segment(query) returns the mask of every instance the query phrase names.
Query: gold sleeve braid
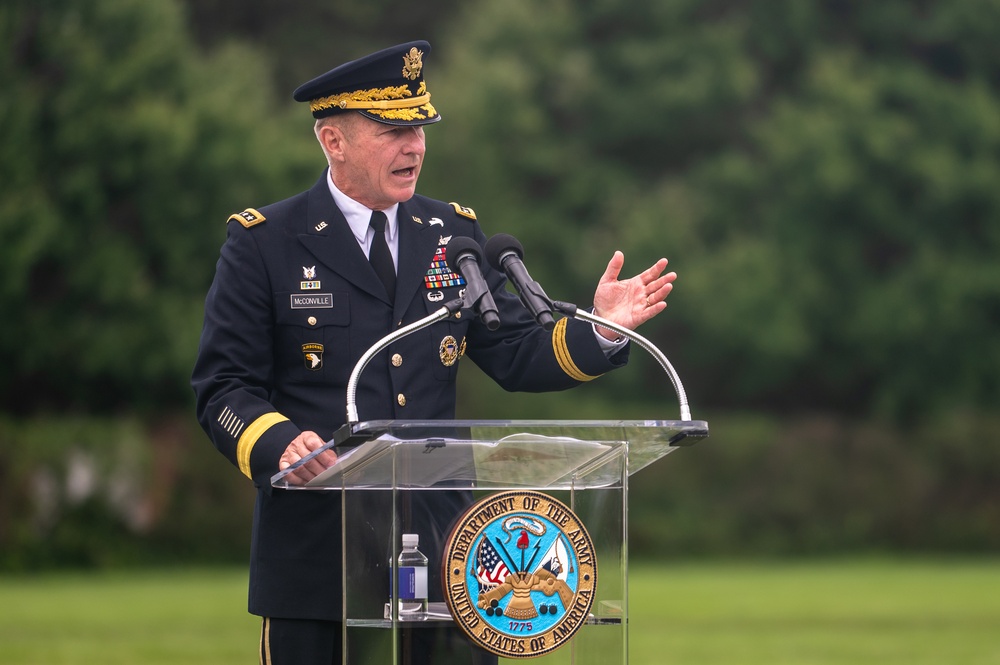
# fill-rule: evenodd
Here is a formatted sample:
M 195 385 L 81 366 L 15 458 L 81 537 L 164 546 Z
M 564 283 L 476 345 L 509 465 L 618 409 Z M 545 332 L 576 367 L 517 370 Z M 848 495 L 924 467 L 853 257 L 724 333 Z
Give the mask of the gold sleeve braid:
M 553 351 L 557 362 L 563 371 L 569 376 L 575 380 L 582 382 L 587 382 L 596 379 L 597 376 L 588 375 L 579 369 L 572 359 L 566 340 L 566 333 L 568 322 L 568 318 L 563 318 L 557 323 L 552 332 Z
M 253 449 L 260 437 L 274 425 L 289 420 L 286 416 L 276 412 L 270 412 L 262 415 L 250 424 L 240 437 L 237 446 L 237 461 L 241 472 L 249 478 L 252 478 L 250 463 L 250 457 Z

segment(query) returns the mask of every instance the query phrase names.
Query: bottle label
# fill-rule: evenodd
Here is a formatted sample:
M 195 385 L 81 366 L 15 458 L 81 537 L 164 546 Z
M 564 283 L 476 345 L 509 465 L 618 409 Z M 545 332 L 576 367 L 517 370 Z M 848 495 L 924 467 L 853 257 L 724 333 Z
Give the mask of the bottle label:
M 425 599 L 428 597 L 427 588 L 427 567 L 398 567 L 399 581 L 399 593 L 401 599 Z

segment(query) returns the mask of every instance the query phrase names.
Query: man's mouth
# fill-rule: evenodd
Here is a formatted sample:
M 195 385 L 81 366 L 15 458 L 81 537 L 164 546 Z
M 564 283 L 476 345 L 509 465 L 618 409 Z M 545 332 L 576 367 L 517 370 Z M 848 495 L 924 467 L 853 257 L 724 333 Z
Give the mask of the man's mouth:
M 407 168 L 400 169 L 393 171 L 393 174 L 400 177 L 409 178 L 413 176 L 415 172 L 415 167 L 409 167 Z

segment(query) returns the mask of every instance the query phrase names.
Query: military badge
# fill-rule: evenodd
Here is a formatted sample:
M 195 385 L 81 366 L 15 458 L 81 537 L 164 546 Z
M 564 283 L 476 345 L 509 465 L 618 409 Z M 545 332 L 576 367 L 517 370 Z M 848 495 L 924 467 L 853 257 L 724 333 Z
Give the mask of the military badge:
M 563 646 L 588 619 L 596 591 L 597 563 L 593 543 L 581 522 L 566 505 L 542 493 L 530 491 L 509 491 L 488 497 L 471 506 L 460 519 L 446 542 L 444 564 L 445 598 L 455 621 L 473 642 L 496 655 L 508 658 L 538 657 Z
M 434 290 L 436 291 L 431 291 L 427 293 L 427 298 L 429 302 L 438 302 L 443 301 L 444 297 L 444 293 L 438 290 Z
M 439 356 L 442 364 L 448 367 L 452 366 L 459 359 L 459 348 L 457 340 L 453 336 L 449 335 L 443 338 L 439 347 Z
M 303 281 L 300 282 L 300 290 L 315 290 L 321 288 L 321 282 L 315 279 L 316 277 L 316 267 L 315 266 L 307 267 L 303 266 Z
M 435 217 L 430 219 L 428 223 L 429 223 L 430 226 L 443 226 L 444 224 L 442 220 L 438 218 Z
M 306 369 L 313 371 L 317 371 L 321 369 L 323 364 L 323 359 L 324 345 L 315 343 L 302 344 L 302 348 Z
M 452 271 L 447 262 L 445 246 L 439 246 L 435 251 L 431 264 L 425 274 L 425 288 L 429 290 L 455 286 L 464 286 L 466 283 L 462 276 Z

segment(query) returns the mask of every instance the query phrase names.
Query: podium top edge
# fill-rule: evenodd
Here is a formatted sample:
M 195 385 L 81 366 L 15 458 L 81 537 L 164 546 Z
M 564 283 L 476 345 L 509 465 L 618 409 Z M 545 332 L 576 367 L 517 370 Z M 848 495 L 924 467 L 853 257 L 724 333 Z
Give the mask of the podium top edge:
M 380 459 L 394 459 L 397 454 L 414 454 L 404 450 L 418 445 L 422 456 L 430 451 L 447 450 L 458 455 L 464 479 L 479 478 L 479 471 L 467 462 L 475 459 L 475 454 L 465 459 L 470 452 L 506 447 L 508 452 L 525 446 L 554 445 L 556 452 L 573 461 L 589 461 L 625 449 L 629 476 L 675 449 L 692 445 L 709 436 L 707 421 L 652 420 L 372 420 L 343 425 L 324 446 L 271 478 L 273 487 L 285 487 L 284 478 L 326 449 L 337 451 L 337 463 L 327 471 L 339 468 L 339 474 L 353 473 L 360 488 L 375 471 L 388 478 L 386 468 L 375 463 Z
M 331 444 L 338 446 L 350 446 L 391 432 L 424 433 L 480 429 L 509 430 L 520 432 L 563 430 L 568 436 L 574 429 L 577 435 L 590 431 L 620 430 L 624 440 L 647 435 L 660 436 L 669 432 L 671 445 L 689 446 L 699 439 L 708 437 L 708 422 L 699 420 L 684 421 L 678 420 L 469 420 L 389 420 L 364 421 L 345 425 L 335 432 Z
M 388 427 L 495 427 L 503 428 L 536 427 L 624 428 L 685 429 L 708 429 L 708 421 L 698 420 L 658 420 L 654 419 L 634 420 L 508 420 L 504 419 L 484 420 L 467 419 L 449 420 L 421 420 L 388 419 L 380 420 L 361 421 L 349 426 L 355 431 Z

